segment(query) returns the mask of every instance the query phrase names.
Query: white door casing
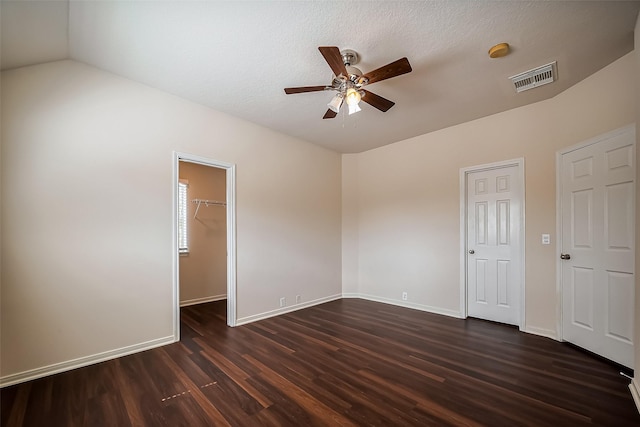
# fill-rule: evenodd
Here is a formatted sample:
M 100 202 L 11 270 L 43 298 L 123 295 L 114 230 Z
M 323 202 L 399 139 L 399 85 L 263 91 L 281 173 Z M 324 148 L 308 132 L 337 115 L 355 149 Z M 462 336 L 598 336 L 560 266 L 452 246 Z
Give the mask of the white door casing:
M 521 160 L 477 167 L 466 170 L 463 176 L 465 183 L 464 199 L 466 228 L 464 246 L 465 250 L 466 314 L 470 316 L 523 327 L 524 310 L 523 305 L 524 288 L 523 261 L 524 246 L 523 173 L 523 161 Z
M 559 260 L 562 320 L 560 334 L 563 339 L 630 368 L 633 364 L 635 216 L 635 132 L 632 126 L 612 132 L 560 153 L 559 166 L 560 233 L 561 238 Z
M 173 157 L 173 216 L 174 220 L 173 233 L 173 310 L 174 338 L 176 342 L 180 340 L 179 267 L 178 234 L 177 229 L 177 205 L 179 174 L 179 163 L 183 161 L 226 170 L 226 188 L 227 256 L 227 326 L 236 326 L 237 309 L 236 290 L 236 279 L 237 275 L 236 266 L 236 214 L 235 210 L 236 188 L 236 178 L 235 165 L 210 159 L 200 156 L 186 153 L 174 152 Z

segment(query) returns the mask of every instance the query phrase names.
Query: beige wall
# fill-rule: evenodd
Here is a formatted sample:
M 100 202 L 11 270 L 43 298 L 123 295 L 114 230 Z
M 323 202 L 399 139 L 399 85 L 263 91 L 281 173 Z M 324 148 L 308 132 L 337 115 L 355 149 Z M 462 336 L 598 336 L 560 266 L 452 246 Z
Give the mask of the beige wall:
M 179 178 L 188 181 L 187 223 L 189 252 L 180 256 L 179 261 L 180 300 L 182 305 L 227 298 L 227 236 L 226 207 L 218 205 L 212 205 L 208 207 L 203 203 L 198 210 L 197 205 L 191 202 L 194 199 L 212 200 L 226 202 L 226 170 L 187 162 L 179 162 Z
M 459 168 L 524 156 L 526 173 L 527 330 L 553 336 L 556 327 L 555 186 L 555 154 L 559 149 L 635 121 L 635 95 L 627 85 L 638 78 L 633 67 L 638 56 L 635 51 L 551 100 L 495 115 L 360 154 L 340 155 L 71 61 L 61 61 L 2 73 L 1 232 L 2 239 L 1 306 L 1 377 L 6 378 L 23 372 L 172 338 L 172 151 L 185 152 L 237 165 L 237 221 L 238 321 L 277 311 L 280 296 L 291 302 L 300 294 L 304 302 L 324 300 L 340 293 L 366 295 L 399 302 L 403 290 L 415 306 L 455 315 L 459 309 Z M 540 245 L 540 233 L 552 234 L 552 246 Z
M 342 287 L 344 296 L 357 295 L 359 292 L 359 270 L 358 266 L 359 252 L 359 229 L 358 225 L 359 221 L 359 196 L 358 191 L 359 187 L 358 174 L 359 176 L 358 163 L 358 155 L 346 154 L 342 156 L 342 209 L 343 213 L 342 222 Z
M 1 0 L 0 26 L 2 35 L 0 43 L 0 68 L 4 70 L 49 61 L 65 59 L 69 57 L 68 32 L 69 5 L 68 0 L 42 1 L 17 1 Z
M 300 294 L 304 303 L 321 300 L 341 294 L 341 162 L 338 154 L 72 61 L 62 61 L 2 72 L 2 200 L 1 377 L 6 381 L 41 368 L 64 367 L 74 359 L 85 360 L 172 339 L 172 294 L 173 288 L 172 211 L 174 150 L 236 165 L 237 251 L 237 320 L 278 310 L 280 297 L 286 297 L 289 304 Z
M 408 303 L 420 308 L 453 315 L 460 314 L 460 199 L 459 172 L 462 168 L 521 157 L 525 158 L 526 222 L 526 331 L 556 337 L 556 253 L 555 157 L 558 150 L 635 121 L 634 93 L 629 88 L 629 83 L 635 81 L 633 52 L 552 99 L 410 139 L 364 153 L 343 156 L 343 191 L 357 201 L 347 205 L 343 194 L 343 278 L 350 278 L 348 291 L 401 304 L 401 292 L 408 291 Z M 541 233 L 551 233 L 553 245 L 541 246 Z

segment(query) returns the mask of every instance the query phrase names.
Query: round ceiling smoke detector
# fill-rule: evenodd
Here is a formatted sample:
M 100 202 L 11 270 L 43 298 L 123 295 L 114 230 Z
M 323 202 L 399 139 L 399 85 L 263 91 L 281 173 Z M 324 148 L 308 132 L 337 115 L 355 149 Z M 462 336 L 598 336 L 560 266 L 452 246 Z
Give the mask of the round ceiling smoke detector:
M 488 53 L 491 58 L 498 58 L 506 56 L 509 53 L 510 47 L 508 43 L 499 43 L 489 49 Z

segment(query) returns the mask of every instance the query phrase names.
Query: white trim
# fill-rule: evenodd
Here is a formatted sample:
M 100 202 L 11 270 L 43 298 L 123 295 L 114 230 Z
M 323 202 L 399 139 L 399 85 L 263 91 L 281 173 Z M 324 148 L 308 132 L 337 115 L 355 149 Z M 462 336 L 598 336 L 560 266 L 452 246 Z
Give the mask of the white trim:
M 342 298 L 361 298 L 359 293 L 343 293 L 342 296 Z
M 341 295 L 344 298 L 357 298 L 377 302 L 403 307 L 445 316 L 457 318 L 463 318 L 462 314 L 458 311 L 420 304 L 408 302 L 406 301 L 393 299 L 366 294 L 354 293 L 349 293 Z
M 563 313 L 562 306 L 563 302 L 562 291 L 562 273 L 561 266 L 559 262 L 562 248 L 562 220 L 561 216 L 562 210 L 562 184 L 561 175 L 562 169 L 561 165 L 563 152 L 559 151 L 556 154 L 556 249 L 555 253 L 556 265 L 556 334 L 558 341 L 564 341 L 563 336 L 563 329 L 562 325 L 563 321 Z
M 559 341 L 555 330 L 551 329 L 532 327 L 527 326 L 523 329 L 521 329 L 521 331 L 527 333 L 544 337 Z
M 50 365 L 10 375 L 0 378 L 0 387 L 4 387 L 44 377 L 110 360 L 173 343 L 175 338 L 171 336 L 161 338 L 152 340 L 137 344 L 103 352 L 92 355 Z
M 222 295 L 208 296 L 210 297 L 197 298 L 188 300 L 184 300 L 180 302 L 180 307 L 184 307 L 199 304 L 217 301 L 227 299 L 227 295 L 225 294 L 220 294 Z
M 521 243 L 520 251 L 521 255 L 521 288 L 520 303 L 521 307 L 520 318 L 520 323 L 519 327 L 521 331 L 526 325 L 526 285 L 525 287 L 526 279 L 526 199 L 526 167 L 524 158 L 520 158 L 519 167 L 521 190 L 521 229 L 520 233 Z
M 466 209 L 467 211 L 466 195 L 467 191 L 466 186 L 466 180 L 467 171 L 461 168 L 459 181 L 460 187 L 460 231 L 459 235 L 460 241 L 460 249 L 459 254 L 460 270 L 460 293 L 459 297 L 460 301 L 460 311 L 461 317 L 465 319 L 468 317 L 467 304 L 467 229 L 467 222 Z
M 635 132 L 635 124 L 630 124 L 624 126 L 602 134 L 560 150 L 557 152 L 563 155 L 586 147 L 612 138 L 619 135 Z
M 227 249 L 228 256 L 227 261 L 227 273 L 228 277 L 227 296 L 227 324 L 231 327 L 236 326 L 237 308 L 237 281 L 236 244 L 237 240 L 236 227 L 236 167 L 234 165 L 227 169 L 226 179 L 227 183 L 227 232 L 228 236 Z
M 466 196 L 467 190 L 466 186 L 467 174 L 472 173 L 515 166 L 518 170 L 518 177 L 520 181 L 521 195 L 521 210 L 520 245 L 519 250 L 520 254 L 521 270 L 520 309 L 519 329 L 523 331 L 525 326 L 526 312 L 525 295 L 526 263 L 525 240 L 526 236 L 525 229 L 526 224 L 525 219 L 526 192 L 525 179 L 525 159 L 521 157 L 515 159 L 479 165 L 469 167 L 460 169 L 460 317 L 465 318 L 468 316 L 467 305 L 467 200 Z
M 563 247 L 562 234 L 562 156 L 569 153 L 606 140 L 616 136 L 630 132 L 635 132 L 635 124 L 630 124 L 605 133 L 573 145 L 562 149 L 556 152 L 556 249 L 556 315 L 557 319 L 556 324 L 557 329 L 556 333 L 558 341 L 564 341 L 563 335 L 562 282 L 562 270 L 560 260 L 560 255 Z
M 181 161 L 219 168 L 226 170 L 226 211 L 227 233 L 227 326 L 236 326 L 237 304 L 236 298 L 237 294 L 236 271 L 237 266 L 236 257 L 236 165 L 219 161 L 192 154 L 178 152 L 174 152 L 173 204 L 173 299 L 174 312 L 173 316 L 175 341 L 179 341 L 180 331 L 180 324 L 179 311 L 180 307 L 179 292 L 179 254 L 177 248 L 177 214 L 176 210 L 179 173 L 179 162 Z
M 172 180 L 172 258 L 172 275 L 173 279 L 172 288 L 172 313 L 173 335 L 173 341 L 178 342 L 180 338 L 179 296 L 179 257 L 187 254 L 180 254 L 178 240 L 178 201 L 179 187 L 178 185 L 180 181 L 179 176 L 179 158 L 175 152 L 174 153 Z
M 238 326 L 273 317 L 313 306 L 340 299 L 342 298 L 342 294 L 328 296 L 286 307 L 284 307 L 269 311 L 237 319 L 236 326 Z
M 629 388 L 635 404 L 638 411 L 640 412 L 640 388 L 636 381 L 635 377 L 629 385 Z

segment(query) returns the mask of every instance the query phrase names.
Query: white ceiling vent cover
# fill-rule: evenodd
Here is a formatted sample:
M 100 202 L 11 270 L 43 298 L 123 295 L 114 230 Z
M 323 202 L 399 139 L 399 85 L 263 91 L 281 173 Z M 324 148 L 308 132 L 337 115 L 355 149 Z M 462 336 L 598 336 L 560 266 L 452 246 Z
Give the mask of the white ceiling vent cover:
M 557 79 L 557 68 L 556 61 L 525 72 L 509 77 L 509 78 L 513 83 L 517 93 L 551 83 Z

